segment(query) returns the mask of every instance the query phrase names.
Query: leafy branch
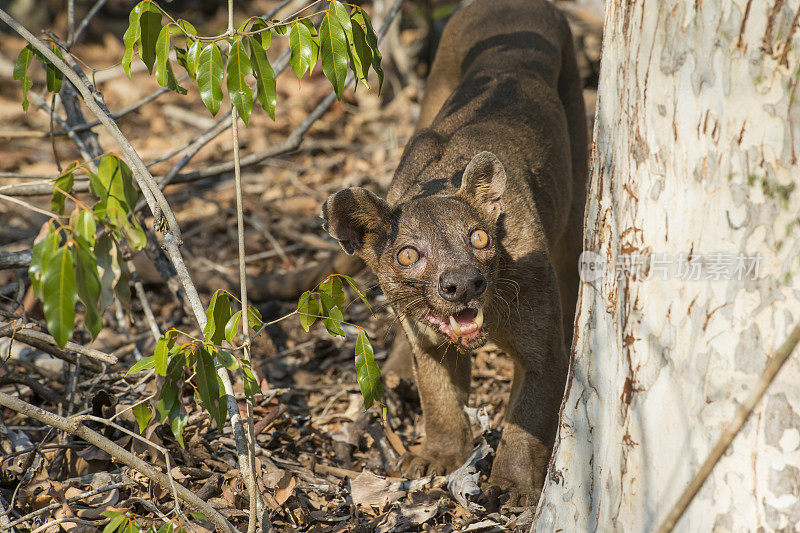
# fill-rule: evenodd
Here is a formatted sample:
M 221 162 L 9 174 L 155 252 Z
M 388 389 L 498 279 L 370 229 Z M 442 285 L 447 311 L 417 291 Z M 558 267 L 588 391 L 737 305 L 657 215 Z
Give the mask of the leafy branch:
M 176 20 L 152 0 L 143 0 L 130 12 L 128 28 L 123 37 L 126 51 L 121 64 L 130 78 L 130 65 L 136 52 L 151 74 L 155 71 L 156 79 L 161 86 L 185 95 L 186 89 L 178 84 L 169 58 L 171 51 L 175 51 L 177 61 L 197 84 L 202 101 L 212 115 L 216 115 L 221 105 L 223 77 L 230 101 L 246 125 L 256 102 L 275 120 L 276 92 L 275 73 L 266 54 L 271 45 L 273 36 L 289 36 L 290 64 L 299 81 L 308 71 L 310 75 L 321 58 L 323 72 L 334 87 L 337 98 L 341 99 L 349 67 L 363 84 L 369 89 L 368 77 L 370 66 L 379 77 L 379 91 L 383 81 L 383 74 L 377 36 L 367 13 L 359 6 L 349 5 L 349 9 L 339 1 L 332 0 L 327 9 L 320 12 L 322 19 L 318 29 L 312 21 L 313 14 L 286 21 L 268 20 L 258 16 L 248 18 L 235 30 L 231 29 L 217 36 L 201 37 L 190 22 L 180 19 Z M 256 79 L 255 92 L 244 80 L 250 73 Z M 173 37 L 183 40 L 184 47 L 172 46 Z M 219 42 L 227 43 L 227 51 L 221 48 Z M 163 15 L 167 16 L 168 22 L 162 26 Z
M 319 318 L 331 336 L 346 336 L 346 332 L 341 327 L 342 323 L 357 329 L 357 336 L 355 346 L 355 365 L 357 377 L 363 399 L 364 408 L 369 409 L 375 402 L 380 406 L 382 418 L 386 419 L 386 405 L 382 402 L 383 388 L 380 370 L 374 359 L 374 353 L 368 336 L 363 327 L 342 320 L 345 307 L 345 296 L 343 288 L 343 279 L 371 311 L 371 308 L 365 295 L 351 277 L 343 274 L 332 274 L 319 285 L 317 290 L 304 292 L 298 300 L 298 313 L 301 325 L 307 332 Z

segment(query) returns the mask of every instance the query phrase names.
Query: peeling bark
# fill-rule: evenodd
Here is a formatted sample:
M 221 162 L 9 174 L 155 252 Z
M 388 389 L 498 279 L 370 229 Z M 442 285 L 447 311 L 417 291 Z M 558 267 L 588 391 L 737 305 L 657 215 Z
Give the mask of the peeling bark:
M 538 531 L 653 530 L 667 514 L 758 377 L 769 354 L 783 342 L 800 316 L 800 108 L 797 86 L 800 75 L 800 0 L 607 0 L 591 180 L 585 225 L 585 249 L 597 253 L 603 274 L 582 284 L 577 313 L 573 363 L 550 472 L 533 527 Z M 761 403 L 677 525 L 684 531 L 800 530 L 800 362 L 796 356 L 785 366 Z M 680 270 L 700 271 L 700 280 L 680 279 Z M 731 259 L 734 270 L 720 275 L 720 265 Z M 757 263 L 757 272 L 746 271 L 743 258 Z M 641 266 L 629 272 L 624 266 L 638 260 Z

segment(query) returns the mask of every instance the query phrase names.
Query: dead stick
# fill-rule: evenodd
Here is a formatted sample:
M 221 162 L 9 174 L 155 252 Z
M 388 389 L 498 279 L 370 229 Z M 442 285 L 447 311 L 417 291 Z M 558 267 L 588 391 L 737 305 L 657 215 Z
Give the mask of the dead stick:
M 51 335 L 31 329 L 22 324 L 6 324 L 0 323 L 0 337 L 10 336 L 12 335 L 19 340 L 27 344 L 31 341 L 35 341 L 48 344 L 55 348 L 57 345 L 56 341 Z M 118 363 L 117 357 L 97 350 L 85 347 L 70 341 L 65 344 L 64 350 L 71 351 L 85 356 L 91 359 L 107 364 L 114 365 Z
M 800 341 L 800 323 L 795 326 L 787 339 L 771 357 L 756 386 L 744 403 L 739 406 L 733 420 L 723 431 L 720 438 L 704 462 L 671 510 L 658 530 L 659 533 L 667 533 L 671 532 L 703 484 L 745 423 L 769 387 Z

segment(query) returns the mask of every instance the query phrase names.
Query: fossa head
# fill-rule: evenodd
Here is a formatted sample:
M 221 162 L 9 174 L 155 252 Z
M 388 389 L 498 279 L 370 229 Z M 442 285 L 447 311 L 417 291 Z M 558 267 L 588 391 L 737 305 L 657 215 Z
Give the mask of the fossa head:
M 502 196 L 506 182 L 505 170 L 497 157 L 489 152 L 482 152 L 474 157 L 464 170 L 461 187 L 451 195 L 419 197 L 393 207 L 366 189 L 355 187 L 342 190 L 330 196 L 323 206 L 322 213 L 326 230 L 339 241 L 346 252 L 359 255 L 375 272 L 386 296 L 398 312 L 430 325 L 431 329 L 463 350 L 478 348 L 486 342 L 487 332 L 483 321 L 485 308 L 490 305 L 496 290 L 498 250 L 498 221 L 503 211 Z

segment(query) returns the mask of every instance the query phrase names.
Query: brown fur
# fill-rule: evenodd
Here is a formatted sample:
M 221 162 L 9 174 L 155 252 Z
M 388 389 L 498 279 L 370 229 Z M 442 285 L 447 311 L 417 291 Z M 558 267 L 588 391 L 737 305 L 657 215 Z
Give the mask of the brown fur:
M 420 454 L 405 456 L 402 466 L 408 476 L 446 472 L 462 464 L 472 446 L 471 431 L 463 409 L 469 395 L 470 361 L 463 351 L 486 342 L 482 335 L 457 348 L 426 317 L 455 315 L 466 308 L 485 310 L 484 326 L 490 338 L 514 359 L 515 373 L 501 440 L 489 482 L 511 492 L 511 503 L 534 505 L 539 497 L 554 437 L 568 363 L 566 345 L 570 342 L 577 287 L 586 173 L 586 129 L 581 87 L 567 22 L 554 6 L 545 0 L 482 0 L 456 12 L 445 29 L 428 82 L 417 133 L 411 138 L 396 172 L 386 202 L 362 188 L 346 189 L 329 198 L 322 210 L 329 231 L 349 253 L 356 253 L 376 272 L 384 292 L 399 314 L 413 351 L 415 373 L 424 415 L 425 438 Z M 485 292 L 454 303 L 442 297 L 440 276 L 446 271 L 472 272 L 486 280 Z M 419 250 L 420 261 L 406 268 L 397 261 L 397 252 L 407 245 Z M 486 231 L 491 243 L 482 250 L 470 245 L 470 234 L 477 228 Z

